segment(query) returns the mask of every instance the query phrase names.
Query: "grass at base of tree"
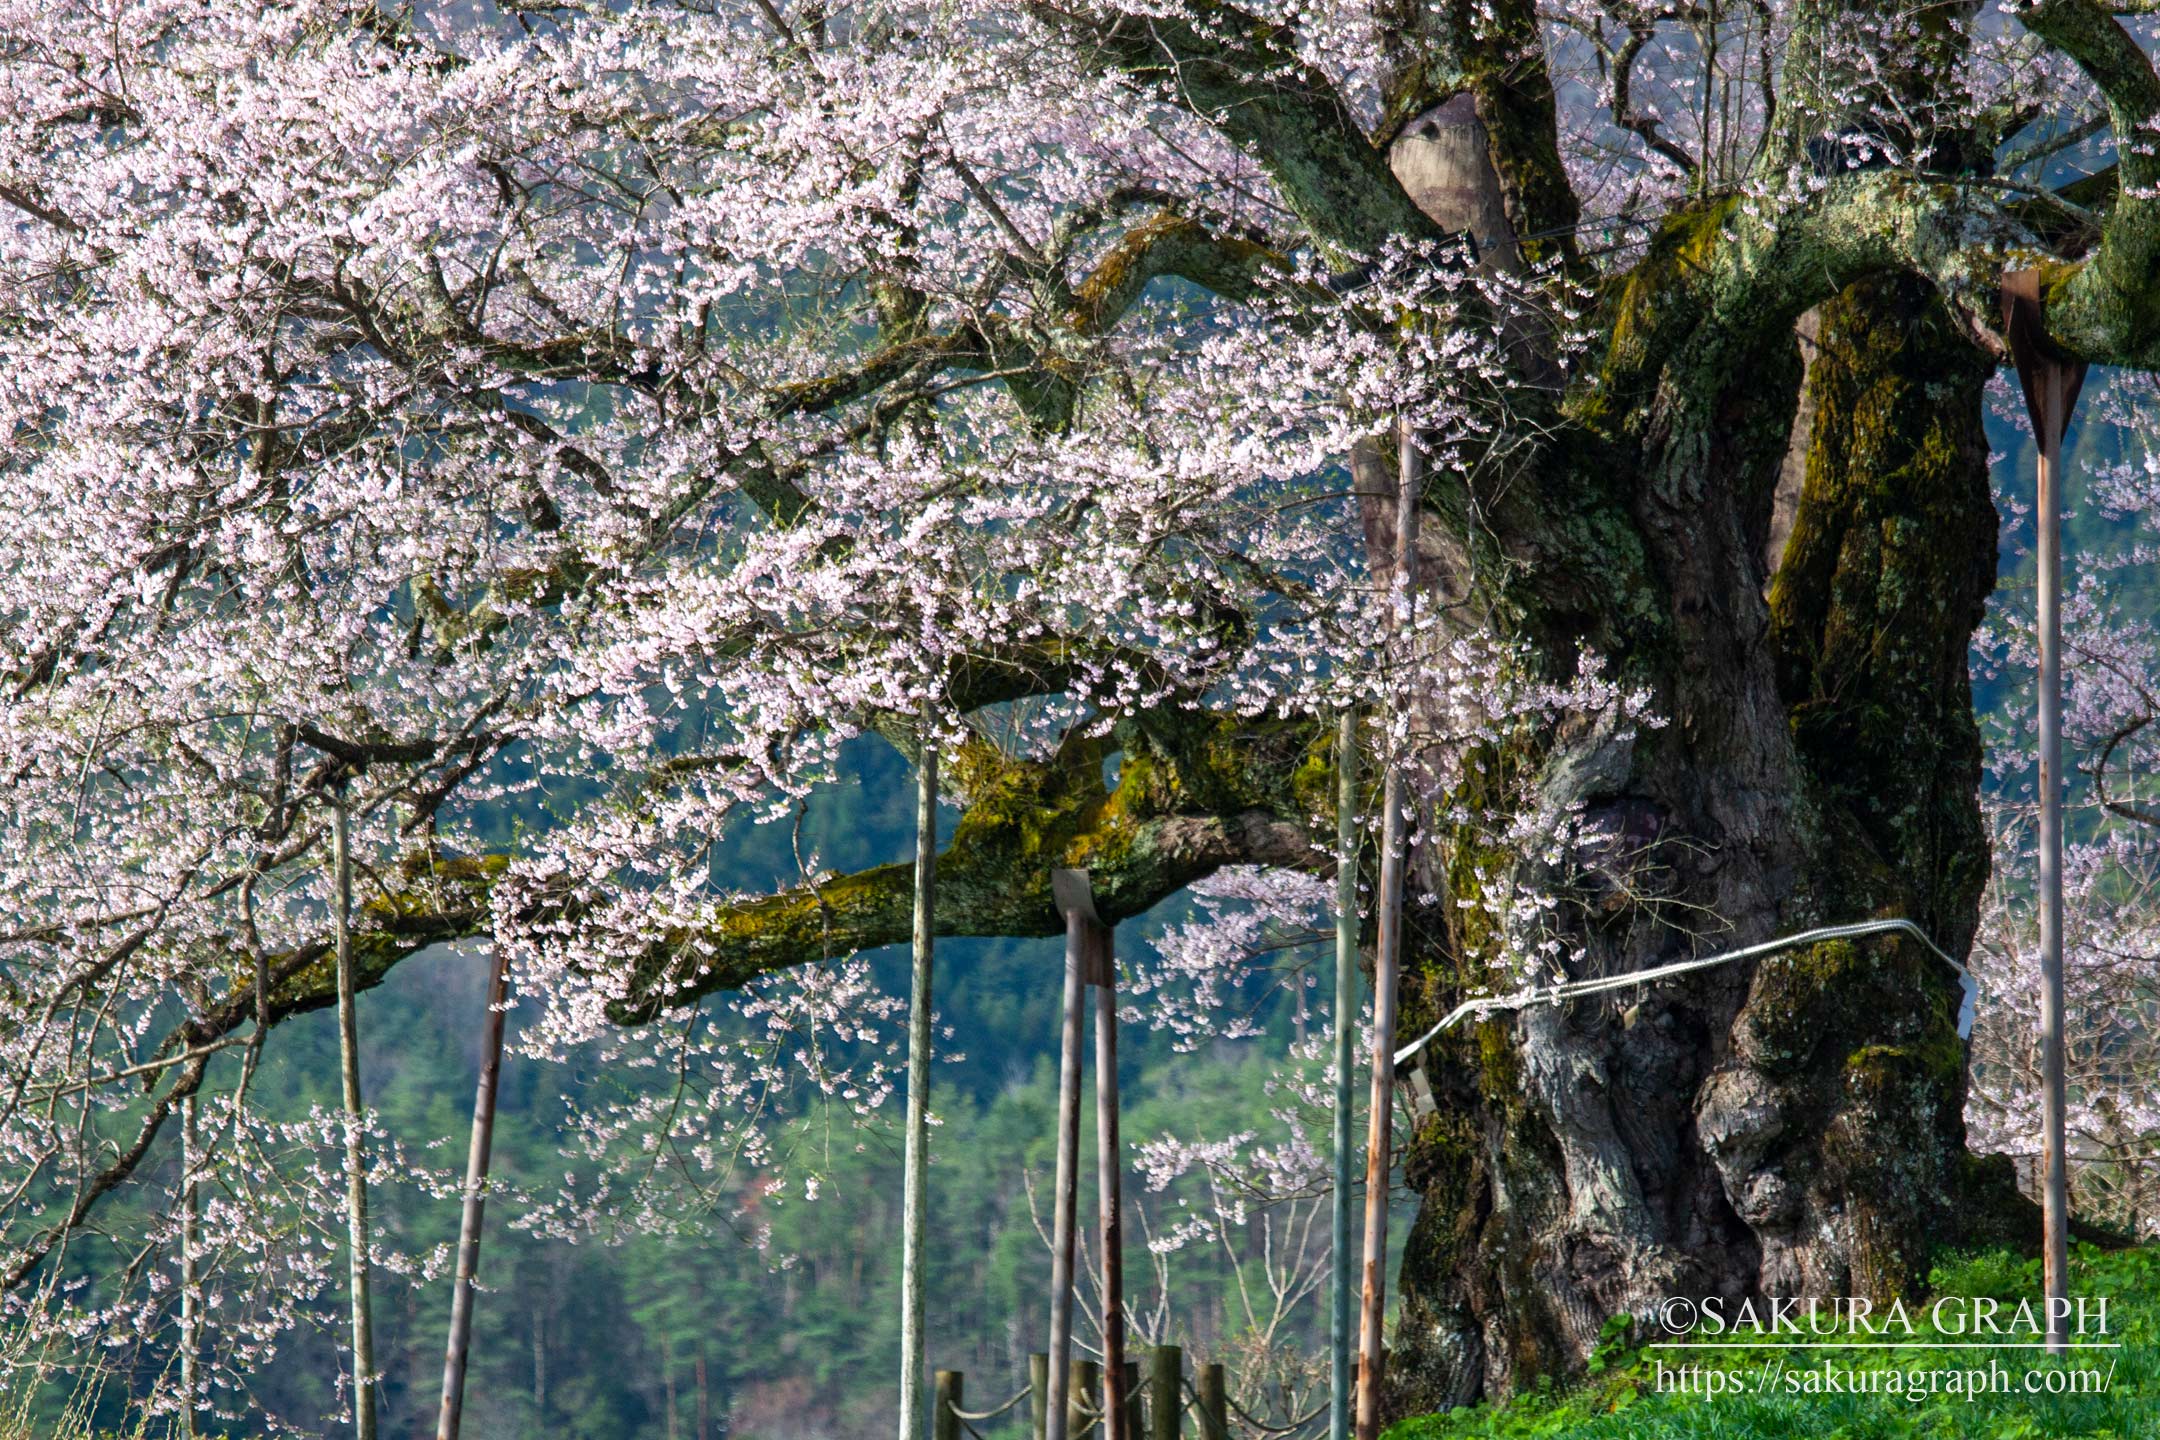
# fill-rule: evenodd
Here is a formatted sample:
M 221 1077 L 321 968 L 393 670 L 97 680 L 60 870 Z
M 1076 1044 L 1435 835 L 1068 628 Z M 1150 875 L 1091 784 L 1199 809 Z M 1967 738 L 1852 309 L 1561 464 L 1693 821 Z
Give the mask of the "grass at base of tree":
M 1388 1430 L 1385 1440 L 1748 1440 L 2019 1440 L 2076 1436 L 2084 1440 L 2160 1439 L 2160 1247 L 2106 1252 L 2080 1245 L 2072 1258 L 2071 1294 L 2107 1300 L 2108 1349 L 2093 1349 L 2058 1362 L 2031 1350 L 1852 1348 L 1851 1340 L 1956 1341 L 1931 1325 L 1929 1304 L 1911 1307 L 1911 1334 L 1839 1335 L 1835 1344 L 1817 1347 L 1765 1343 L 1729 1352 L 1653 1349 L 1625 1317 L 1610 1325 L 1585 1383 L 1565 1390 L 1546 1386 L 1510 1401 L 1406 1420 Z M 1934 1268 L 1930 1300 L 1994 1298 L 2011 1307 L 2040 1293 L 2039 1263 L 1999 1251 L 1956 1258 Z M 2044 1388 L 2064 1365 L 2100 1374 L 2105 1394 L 2024 1394 L 2028 1373 Z M 1707 1361 L 1720 1376 L 1719 1389 L 1743 1383 L 1746 1391 L 1708 1397 L 1671 1388 L 1678 1365 Z M 1997 1361 L 2017 1391 L 2000 1394 L 1997 1380 L 1973 1383 L 1972 1372 L 1988 1372 Z M 1828 1393 L 1826 1375 L 1840 1376 L 1839 1393 Z

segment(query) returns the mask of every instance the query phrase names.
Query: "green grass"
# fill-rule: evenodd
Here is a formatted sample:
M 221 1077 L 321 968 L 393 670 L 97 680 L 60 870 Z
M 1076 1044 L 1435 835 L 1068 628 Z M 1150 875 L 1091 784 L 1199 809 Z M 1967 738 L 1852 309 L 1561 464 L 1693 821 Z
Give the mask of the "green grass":
M 1578 1440 L 1962 1440 L 2024 1440 L 2028 1437 L 2160 1438 L 2160 1247 L 2107 1252 L 2080 1245 L 2073 1256 L 2070 1292 L 2108 1300 L 2108 1339 L 2122 1346 L 2053 1362 L 2036 1351 L 1949 1349 L 1899 1352 L 1849 1347 L 1850 1334 L 1821 1349 L 1766 1343 L 1724 1352 L 1654 1350 L 1631 1342 L 1663 1339 L 1654 1335 L 1631 1336 L 1627 1320 L 1609 1325 L 1589 1379 L 1574 1389 L 1541 1388 L 1508 1402 L 1407 1420 L 1391 1428 L 1384 1440 L 1529 1440 L 1563 1436 Z M 2009 1307 L 2040 1292 L 2039 1262 L 1991 1251 L 1937 1266 L 1932 1276 L 1933 1297 L 1995 1298 Z M 2106 1375 L 2107 1393 L 2078 1395 L 1882 1393 L 1954 1382 L 1921 1373 L 1984 1369 L 1996 1358 L 2020 1388 L 2027 1372 L 2054 1373 L 2064 1364 Z M 1752 1393 L 1682 1394 L 1658 1387 L 1660 1363 L 1669 1377 L 1677 1363 L 1713 1361 L 1723 1387 L 1745 1382 Z M 1821 1368 L 1826 1364 L 1878 1393 L 1820 1393 Z M 1913 1332 L 1879 1339 L 1956 1340 L 1935 1332 L 1922 1305 L 1911 1308 Z

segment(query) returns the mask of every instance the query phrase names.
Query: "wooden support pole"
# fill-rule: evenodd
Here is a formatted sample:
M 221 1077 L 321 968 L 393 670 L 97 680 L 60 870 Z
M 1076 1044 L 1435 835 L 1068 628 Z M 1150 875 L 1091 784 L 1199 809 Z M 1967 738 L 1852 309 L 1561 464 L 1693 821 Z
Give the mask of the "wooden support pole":
M 935 1373 L 935 1390 L 932 1429 L 933 1440 L 961 1440 L 962 1422 L 958 1412 L 963 1403 L 964 1388 L 962 1371 L 940 1370 Z
M 1141 1440 L 1145 1433 L 1143 1397 L 1139 1361 L 1127 1360 L 1121 1363 L 1120 1371 L 1123 1382 L 1123 1401 L 1121 1409 L 1126 1436 L 1131 1440 Z
M 198 1170 L 200 1166 L 197 1095 L 191 1092 L 182 1100 L 182 1178 L 180 1256 L 180 1335 L 179 1376 L 182 1399 L 180 1434 L 190 1440 L 197 1434 L 201 1305 L 197 1252 L 199 1240 L 200 1198 Z
M 1212 1362 L 1202 1367 L 1197 1388 L 1201 1425 L 1202 1440 L 1229 1440 L 1227 1382 L 1225 1365 L 1220 1362 Z
M 922 1383 L 926 1365 L 924 1236 L 930 1076 L 937 806 L 938 802 L 937 754 L 931 739 L 931 710 L 925 701 L 919 738 L 913 938 L 904 1148 L 900 1440 L 921 1440 L 923 1433 Z
M 375 1387 L 368 1250 L 369 1231 L 363 1126 L 364 1118 L 358 1045 L 351 931 L 351 868 L 348 807 L 342 789 L 332 800 L 334 942 L 341 1069 L 346 1135 L 346 1169 L 354 1429 L 356 1440 L 376 1440 Z
M 485 1195 L 489 1172 L 505 1026 L 507 956 L 502 946 L 492 946 L 479 1074 L 476 1087 L 455 1272 L 437 1432 L 438 1440 L 458 1440 L 476 1297 L 476 1274 L 484 1223 Z
M 1355 1431 L 1357 1440 L 1375 1440 L 1380 1431 L 1384 1357 L 1385 1271 L 1387 1248 L 1387 1211 L 1390 1194 L 1392 1094 L 1406 843 L 1404 771 L 1410 757 L 1392 756 L 1384 779 L 1382 845 L 1374 988 L 1375 1007 L 1366 1182 L 1358 1393 Z M 1422 481 L 1422 457 L 1411 425 L 1398 422 L 1398 488 L 1395 583 L 1399 590 L 1399 621 L 1402 632 L 1400 663 L 1413 664 L 1415 640 L 1411 629 L 1416 595 L 1416 544 Z
M 1183 1388 L 1182 1349 L 1176 1346 L 1156 1346 L 1150 1352 L 1148 1381 L 1150 1416 L 1149 1440 L 1180 1440 L 1182 1411 L 1184 1407 Z
M 1049 1406 L 1049 1355 L 1043 1352 L 1033 1352 L 1028 1357 L 1031 1399 L 1032 1434 L 1040 1440 L 1046 1435 Z
M 1075 1361 L 1072 1367 L 1074 1382 L 1069 1400 L 1068 1423 L 1073 1440 L 1079 1440 L 1098 1426 L 1103 1417 L 1098 1409 L 1102 1394 L 1102 1368 L 1099 1362 L 1083 1359 Z
M 1099 1204 L 1102 1294 L 1102 1342 L 1105 1385 L 1103 1396 L 1104 1434 L 1111 1440 L 1138 1440 L 1136 1429 L 1127 1425 L 1126 1401 L 1129 1391 L 1124 1354 L 1124 1319 L 1122 1278 L 1121 1151 L 1119 1133 L 1116 970 L 1110 930 L 1089 919 L 1097 1000 L 1095 1089 L 1097 1106 Z
M 1071 1334 L 1075 1254 L 1084 980 L 1092 905 L 1079 903 L 1086 893 L 1085 872 L 1052 871 L 1053 888 L 1067 925 L 1061 1040 L 1058 1125 L 1053 1202 L 1051 1304 L 1049 1335 L 1046 1440 L 1072 1440 L 1069 1433 L 1072 1386 Z
M 1335 757 L 1338 781 L 1335 981 L 1332 1026 L 1334 1101 L 1332 1136 L 1333 1173 L 1330 1308 L 1330 1440 L 1349 1440 L 1351 1409 L 1352 1282 L 1351 1275 L 1352 1138 L 1354 1095 L 1354 1039 L 1357 1010 L 1359 918 L 1358 906 L 1357 723 L 1355 709 L 1346 707 L 1339 718 Z
M 2061 441 L 2082 387 L 2086 364 L 2060 356 L 2046 341 L 2038 272 L 2006 272 L 2002 288 L 2005 331 L 2035 432 L 2039 455 L 2034 519 L 2037 533 L 2037 630 L 2039 654 L 2038 734 L 2040 955 L 2042 974 L 2041 1008 L 2043 1257 L 2047 1348 L 2055 1354 L 2067 1350 L 2067 1191 L 2062 882 L 2062 790 L 2060 634 L 2061 559 Z

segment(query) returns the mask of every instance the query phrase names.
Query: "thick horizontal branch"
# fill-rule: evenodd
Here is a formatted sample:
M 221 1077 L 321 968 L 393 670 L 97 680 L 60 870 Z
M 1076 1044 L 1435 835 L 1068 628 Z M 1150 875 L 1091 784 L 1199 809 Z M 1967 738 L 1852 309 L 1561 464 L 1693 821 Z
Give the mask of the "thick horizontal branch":
M 1182 716 L 1156 724 L 1128 723 L 1111 739 L 1074 738 L 1049 761 L 1008 760 L 986 741 L 972 741 L 946 763 L 966 808 L 940 861 L 938 932 L 945 935 L 1026 937 L 1054 933 L 1060 924 L 1050 893 L 1049 870 L 1065 865 L 1092 870 L 1099 912 L 1110 921 L 1142 913 L 1193 881 L 1230 864 L 1306 867 L 1326 859 L 1308 843 L 1303 823 L 1326 803 L 1325 738 L 1308 722 Z M 900 863 L 731 905 L 709 928 L 670 937 L 647 953 L 617 1019 L 634 1022 L 772 971 L 906 940 L 911 926 L 911 866 Z M 355 982 L 362 990 L 380 983 L 398 963 L 426 947 L 488 934 L 491 894 L 510 863 L 505 855 L 454 858 L 415 856 L 397 871 L 399 883 L 362 903 L 355 945 Z M 256 1021 L 262 1008 L 270 1025 L 335 1003 L 330 942 L 321 940 L 265 958 L 267 988 L 258 1002 L 252 965 L 235 949 L 223 999 L 167 1037 L 168 1052 L 211 1044 Z M 1121 758 L 1116 786 L 1105 784 L 1102 769 L 1114 753 Z
M 1614 292 L 1614 306 L 1633 318 L 1609 327 L 1614 343 L 1598 380 L 1618 397 L 1670 365 L 1711 372 L 1789 331 L 1802 312 L 1862 280 L 1896 272 L 1924 278 L 1979 326 L 1992 326 L 2002 274 L 2006 268 L 2040 268 L 2047 276 L 2049 337 L 2064 349 L 2092 363 L 2160 370 L 2160 234 L 2160 215 L 2147 203 L 2118 200 L 2107 218 L 2104 242 L 2088 256 L 2065 259 L 2046 248 L 2049 234 L 2071 233 L 2071 211 L 2044 228 L 2031 215 L 2043 200 L 1983 178 L 1934 177 L 1884 170 L 1840 174 L 1804 205 L 1759 219 L 1729 199 L 1671 215 L 1646 258 Z
M 1265 274 L 1285 268 L 1286 259 L 1266 246 L 1242 238 L 1218 236 L 1193 219 L 1166 212 L 1131 228 L 1101 257 L 1085 280 L 1075 289 L 1074 329 L 1089 336 L 1105 333 L 1134 304 L 1151 281 L 1171 275 L 1186 279 L 1227 299 L 1244 300 L 1257 293 Z
M 160 1091 L 153 1077 L 150 1102 L 138 1118 L 134 1133 L 112 1158 L 78 1185 L 65 1212 L 0 1261 L 0 1294 L 20 1286 L 67 1235 L 84 1225 L 100 1201 L 131 1178 L 182 1101 L 201 1087 L 210 1056 L 222 1041 L 250 1025 L 268 1028 L 286 1019 L 336 1004 L 337 989 L 332 945 L 325 939 L 262 959 L 260 968 L 238 948 L 231 951 L 226 990 L 217 1002 L 167 1033 L 152 1060 L 171 1058 L 172 1080 Z M 374 988 L 401 961 L 430 946 L 483 933 L 488 916 L 487 892 L 508 866 L 501 859 L 440 860 L 407 868 L 414 888 L 373 898 L 360 912 L 368 928 L 356 938 L 353 950 L 355 988 Z
M 1305 820 L 1325 810 L 1332 789 L 1326 733 L 1312 723 L 1180 715 L 1122 725 L 1116 738 L 1073 738 L 1048 761 L 1012 761 L 985 741 L 970 742 L 947 762 L 967 808 L 939 862 L 937 933 L 948 936 L 1042 936 L 1061 928 L 1048 883 L 1053 866 L 1090 869 L 1098 912 L 1110 922 L 1140 913 L 1224 865 L 1326 867 L 1328 856 L 1307 837 Z M 612 1019 L 631 1025 L 777 970 L 906 941 L 912 926 L 912 866 L 887 865 L 729 906 L 713 924 L 653 946 L 635 970 L 630 998 L 614 1007 Z M 81 1187 L 66 1215 L 0 1264 L 0 1291 L 24 1281 L 64 1234 L 83 1225 L 96 1203 L 136 1171 L 180 1098 L 200 1085 L 209 1053 L 249 1025 L 267 1026 L 335 1004 L 337 989 L 331 944 L 322 939 L 255 961 L 234 946 L 221 999 L 168 1034 L 153 1059 L 169 1061 L 178 1074 L 144 1113 L 129 1143 Z M 422 857 L 397 868 L 395 881 L 364 901 L 353 951 L 355 988 L 373 989 L 402 961 L 431 946 L 488 933 L 493 890 L 510 865 L 506 857 Z M 1122 757 L 1115 787 L 1104 783 L 1104 764 L 1114 752 Z
M 1027 938 L 1060 934 L 1063 924 L 1051 899 L 1049 871 L 1068 860 L 1090 869 L 1099 910 L 1107 922 L 1137 914 L 1220 868 L 1242 864 L 1281 866 L 1310 863 L 1312 856 L 1302 831 L 1267 812 L 1254 811 L 1231 817 L 1167 817 L 1131 826 L 1116 856 L 1091 856 L 1083 836 L 1064 855 L 1050 854 L 1025 864 L 951 849 L 939 856 L 938 936 Z M 906 942 L 912 932 L 912 863 L 872 868 L 734 907 L 712 928 L 656 949 L 640 974 L 637 995 L 610 1012 L 623 1023 L 643 1022 L 714 991 L 739 988 L 762 974 Z
M 1051 869 L 1068 866 L 1090 870 L 1099 914 L 1109 922 L 1142 913 L 1189 884 L 1230 864 L 1307 867 L 1325 860 L 1305 835 L 1304 820 L 1325 804 L 1324 744 L 1312 724 L 1203 718 L 1155 735 L 1129 724 L 1115 740 L 1071 740 L 1056 758 L 1040 762 L 1006 760 L 986 742 L 972 742 L 946 763 L 968 803 L 948 848 L 939 856 L 936 931 L 939 935 L 1021 937 L 1051 935 L 1062 927 L 1049 886 Z M 764 973 L 902 942 L 912 933 L 912 865 L 903 862 L 830 879 L 730 906 L 711 927 L 671 937 L 648 952 L 614 1018 L 634 1024 L 714 991 L 739 987 Z M 1114 749 L 1122 755 L 1115 788 L 1103 783 L 1103 765 Z

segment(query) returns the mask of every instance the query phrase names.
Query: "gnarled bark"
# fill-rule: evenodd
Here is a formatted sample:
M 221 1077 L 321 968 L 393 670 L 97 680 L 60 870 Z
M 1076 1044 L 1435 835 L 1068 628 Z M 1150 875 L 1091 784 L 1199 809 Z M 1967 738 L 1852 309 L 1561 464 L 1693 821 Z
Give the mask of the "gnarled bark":
M 1967 642 L 1992 584 L 1995 530 L 1979 411 L 1987 364 L 1921 281 L 1895 278 L 1858 285 L 1823 308 L 1819 356 L 1809 370 L 1804 483 L 1775 575 L 1762 569 L 1775 494 L 1803 375 L 1789 331 L 1716 368 L 1666 364 L 1641 377 L 1645 403 L 1591 451 L 1555 449 L 1551 489 L 1591 452 L 1619 469 L 1628 521 L 1647 561 L 1646 622 L 1627 630 L 1562 621 L 1653 690 L 1669 724 L 1625 739 L 1606 727 L 1555 737 L 1537 761 L 1547 797 L 1581 802 L 1616 836 L 1620 889 L 1576 875 L 1572 929 L 1587 974 L 1614 974 L 1840 920 L 1908 915 L 1954 954 L 1969 945 L 1988 855 L 1975 800 L 1980 758 L 1965 669 Z M 1960 993 L 1951 972 L 1907 940 L 1841 942 L 1703 974 L 1684 983 L 1495 1018 L 1442 1038 L 1422 1058 L 1440 1107 L 1416 1135 L 1405 1171 L 1424 1202 L 1406 1254 L 1393 1405 L 1417 1411 L 1506 1390 L 1519 1375 L 1578 1368 L 1607 1318 L 1669 1295 L 1910 1295 L 1950 1225 L 1963 1172 L 1963 1050 L 1954 1028 Z M 1479 974 L 1491 946 L 1445 903 L 1430 909 L 1408 1024 L 1441 1014 Z M 1470 874 L 1465 840 L 1440 840 L 1419 857 L 1427 885 L 1445 900 Z

